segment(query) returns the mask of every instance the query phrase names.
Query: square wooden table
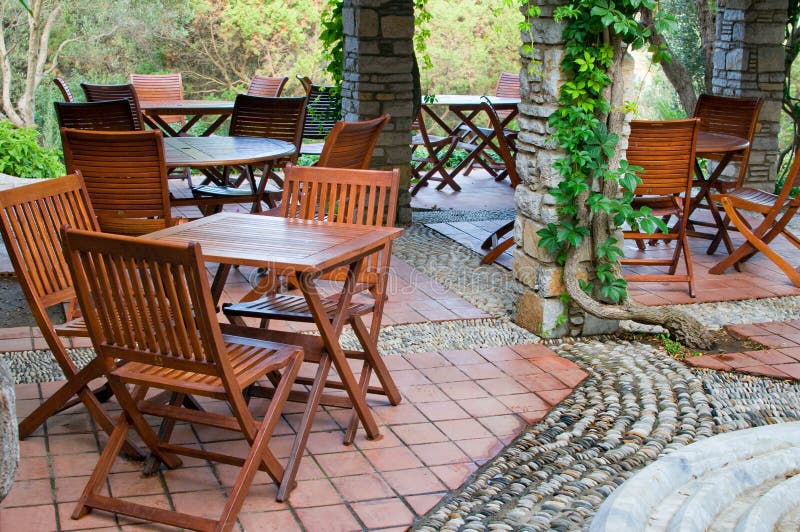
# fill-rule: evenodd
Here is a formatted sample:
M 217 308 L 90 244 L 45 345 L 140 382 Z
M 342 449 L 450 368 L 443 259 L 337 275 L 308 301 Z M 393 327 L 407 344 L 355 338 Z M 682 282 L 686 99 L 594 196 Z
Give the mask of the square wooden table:
M 278 500 L 284 500 L 291 488 L 332 363 L 341 379 L 342 385 L 370 439 L 380 438 L 380 431 L 366 403 L 365 396 L 354 376 L 339 341 L 346 318 L 346 311 L 357 288 L 357 275 L 365 258 L 382 249 L 404 232 L 401 228 L 364 226 L 238 213 L 221 213 L 148 234 L 146 238 L 178 244 L 199 242 L 206 260 L 221 264 L 211 286 L 215 303 L 219 301 L 225 280 L 232 265 L 243 265 L 273 269 L 279 273 L 294 273 L 321 336 L 261 329 L 248 331 L 263 339 L 303 346 L 304 360 L 320 363 L 308 396 L 306 406 L 278 494 Z M 315 281 L 321 274 L 344 266 L 348 266 L 348 273 L 341 292 L 336 310 L 330 320 Z M 240 325 L 223 325 L 223 332 L 236 333 Z

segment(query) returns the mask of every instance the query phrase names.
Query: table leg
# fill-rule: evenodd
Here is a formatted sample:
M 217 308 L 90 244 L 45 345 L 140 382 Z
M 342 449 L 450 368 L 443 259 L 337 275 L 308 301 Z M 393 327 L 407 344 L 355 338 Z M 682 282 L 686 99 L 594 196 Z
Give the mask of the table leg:
M 143 114 L 142 117 L 145 122 L 152 128 L 155 129 L 160 130 L 165 133 L 169 136 L 175 137 L 180 136 L 181 131 L 177 131 L 160 117 L 159 115 L 153 115 Z

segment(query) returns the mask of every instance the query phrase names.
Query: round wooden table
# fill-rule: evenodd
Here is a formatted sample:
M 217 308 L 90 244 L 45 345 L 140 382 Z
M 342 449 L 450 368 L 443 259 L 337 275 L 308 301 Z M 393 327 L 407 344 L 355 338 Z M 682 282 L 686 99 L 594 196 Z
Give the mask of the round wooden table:
M 205 116 L 218 116 L 218 118 L 202 132 L 200 136 L 208 136 L 219 128 L 233 112 L 234 106 L 234 101 L 194 100 L 152 100 L 139 103 L 144 121 L 155 129 L 159 129 L 169 136 L 176 137 L 187 133 L 192 126 Z M 177 130 L 161 118 L 165 116 L 173 116 L 180 115 L 190 116 L 189 120 L 178 130 Z
M 295 144 L 275 139 L 248 137 L 215 137 L 164 137 L 164 144 L 166 165 L 171 168 L 187 167 L 199 169 L 215 184 L 191 187 L 193 198 L 178 197 L 171 200 L 173 206 L 236 203 L 253 201 L 253 212 L 261 211 L 260 205 L 273 162 L 291 157 L 296 151 Z M 249 178 L 253 176 L 253 167 L 258 165 L 263 167 L 259 181 L 255 186 L 255 192 L 227 187 L 224 197 L 217 194 L 213 187 L 227 186 L 224 175 L 214 169 L 227 166 L 242 166 L 249 174 Z

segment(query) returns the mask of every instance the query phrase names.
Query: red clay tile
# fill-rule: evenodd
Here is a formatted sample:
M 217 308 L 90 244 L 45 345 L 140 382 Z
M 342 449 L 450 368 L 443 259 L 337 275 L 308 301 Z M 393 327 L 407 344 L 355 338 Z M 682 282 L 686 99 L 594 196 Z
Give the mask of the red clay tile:
M 401 388 L 401 391 L 411 403 L 437 402 L 447 400 L 448 396 L 436 385 L 431 384 L 429 385 L 415 385 Z
M 80 434 L 56 435 L 49 437 L 49 450 L 52 455 L 61 455 L 85 453 L 99 450 L 93 433 L 78 433 Z
M 750 357 L 742 353 L 729 353 L 727 354 L 716 355 L 716 359 L 725 363 L 733 368 L 743 368 L 745 367 L 759 365 L 760 361 Z
M 327 506 L 297 509 L 297 514 L 306 530 L 324 532 L 354 532 L 363 530 L 362 526 L 356 520 L 345 505 L 334 505 L 332 506 Z
M 524 358 L 530 359 L 531 358 L 538 358 L 544 356 L 551 356 L 555 355 L 555 352 L 543 344 L 521 344 L 515 345 L 508 346 L 514 351 L 519 354 Z
M 506 374 L 513 377 L 517 377 L 527 375 L 541 374 L 543 371 L 532 362 L 533 359 L 523 359 L 517 360 L 498 361 L 494 362 L 494 365 L 501 369 Z
M 502 403 L 495 398 L 491 397 L 484 397 L 486 398 L 472 399 L 467 399 L 459 401 L 459 405 L 473 417 L 479 417 L 508 414 L 511 411 Z
M 479 417 L 478 421 L 492 432 L 496 436 L 517 436 L 527 425 L 525 421 L 515 414 L 509 414 L 507 415 L 498 415 Z
M 587 377 L 587 373 L 579 369 L 569 369 L 571 370 L 555 371 L 551 372 L 551 375 L 555 377 L 569 387 L 573 388 L 577 386 Z
M 290 494 L 289 501 L 294 508 L 308 507 L 313 506 L 324 506 L 342 503 L 340 495 L 328 479 L 311 480 L 299 481 Z
M 471 419 L 465 419 L 445 421 L 441 421 L 436 423 L 440 430 L 449 438 L 454 441 L 477 438 L 489 437 L 492 434 L 476 420 Z
M 440 493 L 417 495 L 406 497 L 406 501 L 412 508 L 417 515 L 421 516 L 425 514 L 435 506 L 447 494 L 445 491 Z
M 349 452 L 344 452 L 321 455 L 315 457 L 320 466 L 325 473 L 332 477 L 362 474 L 370 472 L 372 468 L 368 461 L 358 452 L 353 451 Z
M 454 365 L 459 367 L 463 366 L 486 363 L 486 360 L 473 350 L 457 350 L 455 351 L 442 351 L 440 354 Z
M 5 509 L 20 506 L 32 506 L 52 504 L 54 502 L 49 479 L 47 478 L 32 480 L 18 480 L 13 483 L 10 491 L 2 502 L 2 511 L 7 511 Z
M 536 375 L 528 375 L 515 379 L 529 390 L 536 392 L 544 390 L 564 389 L 564 383 L 558 379 L 547 373 Z
M 717 355 L 704 355 L 697 357 L 689 357 L 685 359 L 685 362 L 692 366 L 718 370 L 730 370 L 733 368 L 725 362 L 717 358 Z
M 470 462 L 464 463 L 449 464 L 438 466 L 434 466 L 429 469 L 451 490 L 459 488 L 473 472 L 477 469 L 477 465 Z
M 394 447 L 389 448 L 364 450 L 364 454 L 379 472 L 392 471 L 420 467 L 422 464 L 418 458 L 406 447 Z
M 430 466 L 466 462 L 470 460 L 468 456 L 461 451 L 456 445 L 451 442 L 440 442 L 438 443 L 430 443 L 410 446 L 411 450 L 415 453 L 426 466 Z
M 767 349 L 768 350 L 754 351 L 748 351 L 743 354 L 762 363 L 767 364 L 779 364 L 795 362 L 795 359 L 791 357 L 779 350 Z
M 221 491 L 215 490 L 206 490 L 204 491 L 194 491 L 177 493 L 171 494 L 171 498 L 175 506 L 176 511 L 187 513 L 213 519 L 217 519 L 220 515 L 226 504 L 227 498 Z M 206 486 L 200 486 L 201 489 Z
M 554 371 L 573 370 L 578 369 L 574 363 L 566 359 L 556 356 L 549 357 L 542 357 L 532 360 L 532 363 L 544 371 L 550 373 Z
M 392 488 L 402 495 L 420 494 L 440 491 L 446 489 L 443 483 L 427 468 L 414 468 L 401 470 L 384 472 L 383 476 Z
M 460 366 L 461 370 L 472 379 L 478 379 L 501 378 L 507 376 L 500 368 L 493 364 L 484 362 L 483 363 L 465 366 Z
M 21 459 L 15 477 L 16 481 L 40 479 L 45 479 L 50 476 L 47 457 L 28 457 Z M 84 474 L 87 472 L 84 469 Z
M 341 430 L 326 432 L 315 432 L 310 434 L 306 446 L 307 451 L 315 455 L 336 452 L 341 452 L 347 450 L 343 443 L 343 434 Z
M 485 460 L 495 456 L 506 446 L 497 438 L 492 436 L 483 438 L 459 440 L 457 444 L 472 460 Z
M 477 349 L 477 352 L 487 360 L 491 362 L 499 361 L 512 360 L 522 358 L 521 356 L 509 347 L 505 346 L 500 346 L 496 347 L 486 347 Z
M 454 401 L 441 401 L 443 402 L 423 403 L 418 405 L 419 410 L 431 421 L 437 421 L 453 419 L 463 419 L 471 416 L 465 411 Z
M 405 402 L 395 406 L 380 406 L 372 408 L 373 413 L 386 423 L 391 425 L 398 424 L 417 423 L 427 421 L 425 417 L 414 405 L 408 402 Z M 446 400 L 446 396 L 433 385 L 427 385 L 434 387 L 439 394 Z M 421 391 L 418 395 L 424 395 Z
M 451 365 L 449 361 L 441 355 L 437 353 L 417 353 L 413 354 L 404 355 L 405 359 L 418 369 L 436 367 L 447 366 Z
M 19 441 L 20 455 L 21 459 L 29 457 L 39 457 L 48 455 L 45 443 L 45 438 L 41 437 L 29 437 Z
M 486 391 L 473 381 L 464 381 L 460 382 L 444 383 L 439 385 L 440 389 L 451 399 L 458 401 L 469 399 L 473 399 L 485 397 L 489 395 Z
M 800 361 L 800 347 L 791 347 L 787 348 L 784 348 L 777 350 L 781 353 L 791 358 L 795 361 Z
M 278 530 L 282 532 L 290 532 L 303 530 L 292 513 L 288 510 L 279 510 L 281 511 L 242 513 L 239 514 L 239 520 L 243 526 L 246 532 L 272 532 Z
M 469 377 L 456 367 L 452 366 L 443 366 L 445 367 L 427 368 L 422 369 L 421 372 L 433 383 L 438 383 L 453 382 L 469 380 Z
M 549 409 L 549 405 L 533 393 L 529 393 L 525 394 L 519 394 L 503 396 L 496 398 L 505 405 L 512 411 L 517 413 L 536 412 Z
M 375 473 L 335 478 L 331 480 L 344 500 L 348 502 L 394 497 L 395 495 L 390 486 L 379 476 Z
M 408 526 L 412 524 L 414 515 L 400 500 L 394 499 L 373 500 L 369 501 L 358 502 L 351 505 L 353 509 L 367 528 L 381 528 L 391 526 Z
M 490 379 L 476 380 L 477 384 L 479 385 L 491 395 L 495 396 L 500 395 L 505 395 L 517 393 L 526 393 L 528 390 L 523 385 L 519 383 L 511 377 L 506 377 L 504 378 Z
M 568 389 L 552 390 L 546 390 L 535 392 L 550 405 L 555 405 L 559 403 L 568 396 L 569 396 L 573 389 L 567 388 Z
M 773 348 L 778 348 L 793 347 L 797 346 L 797 342 L 788 339 L 778 335 L 766 335 L 764 336 L 754 336 L 750 338 L 750 339 L 759 343 L 765 346 Z
M 164 492 L 161 480 L 158 475 L 146 477 L 140 472 L 122 472 L 109 474 L 109 480 L 113 497 L 124 497 L 154 494 L 160 494 Z
M 217 489 L 220 485 L 210 467 L 181 467 L 176 469 L 163 471 L 163 475 L 169 490 L 173 494 L 177 492 L 192 491 Z
M 766 376 L 783 379 L 787 379 L 791 378 L 790 376 L 780 369 L 780 365 L 757 365 L 755 366 L 749 366 L 745 368 L 741 368 L 740 370 L 748 373 Z
M 392 426 L 392 430 L 406 445 L 424 443 L 446 441 L 447 437 L 431 422 L 405 425 L 398 425 Z
M 768 322 L 766 323 L 760 323 L 759 326 L 761 328 L 772 334 L 785 335 L 785 333 L 792 334 L 800 333 L 800 329 L 787 322 Z
M 777 366 L 778 369 L 787 374 L 791 377 L 795 379 L 800 380 L 800 363 L 793 363 L 791 364 L 782 364 Z
M 411 368 L 413 369 L 406 370 L 392 371 L 391 374 L 393 379 L 398 387 L 410 386 L 411 385 L 430 384 L 432 381 L 423 373 L 419 370 Z

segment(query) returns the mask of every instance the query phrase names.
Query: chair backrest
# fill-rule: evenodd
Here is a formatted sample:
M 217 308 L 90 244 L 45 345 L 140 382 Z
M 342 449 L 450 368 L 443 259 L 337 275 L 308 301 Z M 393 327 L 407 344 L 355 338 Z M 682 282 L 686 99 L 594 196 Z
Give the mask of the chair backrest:
M 284 98 L 277 98 L 254 96 L 240 94 L 236 97 L 229 130 L 230 136 L 259 137 L 277 139 L 292 143 L 299 149 L 302 139 L 302 126 L 306 110 L 306 98 L 302 97 Z
M 399 170 L 358 170 L 317 166 L 302 167 L 289 164 L 285 169 L 283 190 L 280 207 L 280 216 L 312 220 L 324 220 L 337 223 L 374 226 L 393 226 L 396 220 L 397 201 L 399 190 Z M 375 275 L 388 266 L 389 253 L 379 252 L 367 258 L 361 277 L 362 282 L 376 282 Z M 342 279 L 345 270 L 337 270 L 324 278 Z
M 303 138 L 310 139 L 325 139 L 341 116 L 341 96 L 335 86 L 314 85 L 309 78 L 297 75 L 305 90 L 308 100 L 308 108 L 303 129 Z
M 502 160 L 509 178 L 511 186 L 515 188 L 521 182 L 516 167 L 516 145 L 513 139 L 515 134 L 507 131 L 503 128 L 500 115 L 491 102 L 483 101 L 482 106 L 483 110 L 489 118 L 489 125 L 494 133 L 494 142 L 496 145 L 498 154 Z
M 519 73 L 501 72 L 499 76 L 495 91 L 495 96 L 511 98 L 520 98 L 520 78 Z
M 250 84 L 247 91 L 247 95 L 267 97 L 278 97 L 280 96 L 285 85 L 288 81 L 288 77 L 270 77 L 258 75 L 254 75 L 251 80 Z
M 741 186 L 745 176 L 760 109 L 763 103 L 762 98 L 741 98 L 701 94 L 697 101 L 693 117 L 701 119 L 700 131 L 728 134 L 746 139 L 752 144 L 743 153 L 734 155 L 732 161 L 740 163 L 740 168 L 737 185 Z
M 223 345 L 199 244 L 173 245 L 129 237 L 65 229 L 63 236 L 65 252 L 75 284 L 76 291 L 94 346 L 110 366 L 117 359 L 219 377 L 224 381 L 233 375 L 228 358 L 221 356 Z
M 634 192 L 638 195 L 665 195 L 686 193 L 685 199 L 690 197 L 695 156 L 695 150 L 700 119 L 694 119 L 659 121 L 631 121 L 626 158 L 629 164 L 642 167 L 645 172 L 636 174 L 643 180 Z
M 125 99 L 129 102 L 133 116 L 136 130 L 143 130 L 143 124 L 139 102 L 137 94 L 132 84 L 110 85 L 100 85 L 80 83 L 88 102 L 106 101 L 111 100 Z
M 62 129 L 61 133 L 66 167 L 71 171 L 79 170 L 82 174 L 95 212 L 103 231 L 122 234 L 141 235 L 172 225 L 162 133 L 157 130 L 122 132 L 109 132 Z
M 133 115 L 128 101 L 123 99 L 97 102 L 82 102 L 78 103 L 54 102 L 57 117 L 60 128 L 65 128 L 91 130 L 132 131 L 136 129 Z
M 73 283 L 62 250 L 59 228 L 64 225 L 91 231 L 100 231 L 82 178 L 78 173 L 62 177 L 43 181 L 11 189 L 0 191 L 0 231 L 19 283 L 39 328 L 51 337 L 55 337 L 53 326 L 46 312 L 46 307 L 73 300 L 74 296 Z
M 131 83 L 134 87 L 140 103 L 168 100 L 175 101 L 183 101 L 183 94 L 182 73 L 173 73 L 171 74 L 131 74 L 130 79 Z M 184 117 L 181 115 L 166 115 L 161 118 L 168 123 L 184 123 Z
M 65 102 L 75 102 L 75 99 L 67 82 L 63 78 L 57 77 L 53 79 L 54 84 L 58 87 L 63 97 Z
M 365 169 L 369 168 L 371 157 L 383 127 L 390 121 L 390 115 L 385 114 L 375 119 L 357 122 L 348 122 L 340 121 L 335 124 L 324 144 L 317 166 L 342 168 Z

